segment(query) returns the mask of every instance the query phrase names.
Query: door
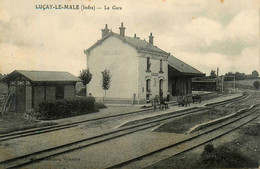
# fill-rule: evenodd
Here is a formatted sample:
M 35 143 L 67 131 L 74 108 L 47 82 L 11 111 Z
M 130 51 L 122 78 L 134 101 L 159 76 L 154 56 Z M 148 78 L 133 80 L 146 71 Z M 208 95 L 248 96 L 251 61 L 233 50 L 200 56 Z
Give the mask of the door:
M 146 100 L 150 100 L 151 90 L 151 81 L 152 80 L 148 79 L 146 81 Z
M 159 95 L 161 99 L 163 96 L 163 79 L 162 79 L 160 80 L 159 81 Z
M 24 113 L 25 111 L 25 104 L 26 102 L 25 97 L 25 93 L 26 89 L 25 91 L 25 86 L 16 86 L 16 112 L 19 113 Z

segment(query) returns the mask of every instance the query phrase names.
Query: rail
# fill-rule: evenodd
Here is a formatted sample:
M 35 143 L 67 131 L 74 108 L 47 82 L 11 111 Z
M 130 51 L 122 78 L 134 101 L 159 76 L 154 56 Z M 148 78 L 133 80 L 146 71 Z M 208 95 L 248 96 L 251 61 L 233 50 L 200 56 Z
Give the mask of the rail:
M 11 167 L 19 167 L 38 161 L 45 159 L 48 157 L 55 156 L 61 154 L 70 152 L 79 149 L 97 144 L 106 141 L 119 137 L 120 137 L 136 132 L 157 126 L 160 122 L 169 120 L 169 118 L 173 118 L 186 114 L 193 113 L 197 111 L 202 111 L 200 110 L 190 110 L 190 112 L 185 112 L 178 114 L 174 114 L 170 117 L 165 117 L 161 116 L 161 117 L 157 119 L 145 120 L 144 122 L 121 128 L 116 129 L 109 132 L 100 134 L 93 137 L 88 137 L 81 140 L 78 140 L 74 142 L 70 142 L 66 144 L 50 147 L 46 149 L 39 151 L 27 154 L 13 158 L 5 160 L 0 162 L 0 166 Z M 194 136 L 182 141 L 182 142 L 186 142 L 193 139 L 210 132 L 211 131 L 209 131 L 194 135 Z M 241 119 L 249 115 L 254 112 L 250 112 L 250 113 L 246 115 L 242 114 L 242 116 L 238 118 L 224 124 L 225 125 L 231 124 L 232 123 L 239 119 Z M 117 167 L 140 158 L 141 157 L 137 157 L 133 159 L 130 159 L 130 161 L 125 161 L 122 163 L 117 164 L 111 167 Z M 143 155 L 144 156 L 151 154 L 153 154 L 158 151 L 160 151 L 163 149 Z M 212 131 L 222 128 L 219 126 L 214 128 Z M 256 107 L 251 107 L 254 108 Z M 177 143 L 180 144 L 182 143 Z M 167 147 L 163 148 L 164 149 Z

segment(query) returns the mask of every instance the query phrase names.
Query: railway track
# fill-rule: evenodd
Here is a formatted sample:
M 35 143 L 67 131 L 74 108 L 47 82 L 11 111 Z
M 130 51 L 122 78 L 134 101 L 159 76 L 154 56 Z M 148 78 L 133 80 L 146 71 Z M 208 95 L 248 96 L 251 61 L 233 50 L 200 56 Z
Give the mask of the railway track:
M 143 168 L 153 164 L 160 161 L 161 160 L 166 159 L 165 156 L 171 157 L 183 153 L 200 146 L 205 144 L 231 132 L 246 124 L 259 117 L 260 117 L 259 111 L 260 105 L 260 104 L 257 104 L 250 110 L 246 113 L 239 116 L 233 119 L 228 120 L 211 126 L 202 131 L 197 132 L 178 142 L 169 145 L 139 156 L 134 158 L 129 159 L 120 163 L 105 167 L 106 168 L 110 169 L 121 168 Z M 181 149 L 178 148 L 181 147 L 185 147 Z M 230 127 L 231 123 L 233 127 Z
M 0 134 L 0 142 L 16 138 L 28 136 L 40 134 L 51 132 L 59 130 L 66 129 L 70 128 L 75 127 L 82 123 L 93 122 L 95 121 L 107 119 L 116 117 L 130 115 L 134 114 L 141 113 L 153 110 L 153 108 L 148 108 L 144 110 L 135 111 L 122 114 L 119 114 L 102 117 L 98 118 L 85 120 L 69 123 L 57 125 L 50 126 L 38 128 L 34 128 L 32 129 L 15 132 L 4 134 Z
M 127 135 L 133 133 L 151 128 L 152 128 L 158 125 L 162 122 L 164 122 L 173 118 L 179 117 L 185 115 L 186 115 L 204 110 L 205 109 L 199 108 L 194 108 L 188 111 L 176 113 L 171 115 L 167 117 L 163 117 L 156 119 L 155 119 L 141 123 L 130 126 L 125 127 L 116 129 L 93 137 L 89 137 L 84 139 L 54 147 L 39 151 L 27 154 L 13 158 L 3 161 L 0 161 L 0 167 L 7 168 L 17 168 L 43 159 L 61 154 L 70 152 L 79 149 L 94 145 L 100 143 L 113 139 Z
M 30 164 L 47 158 L 49 157 L 56 156 L 61 154 L 66 153 L 79 149 L 94 145 L 100 143 L 113 139 L 127 135 L 136 132 L 154 127 L 159 125 L 160 123 L 165 122 L 173 118 L 174 118 L 205 110 L 207 110 L 207 108 L 192 108 L 191 110 L 185 111 L 176 112 L 167 116 L 161 116 L 155 119 L 151 119 L 150 121 L 146 121 L 141 123 L 113 130 L 110 132 L 103 133 L 99 135 L 93 137 L 89 137 L 84 139 L 54 147 L 39 151 L 26 154 L 13 158 L 8 159 L 4 161 L 0 161 L 0 168 L 15 168 Z M 77 125 L 78 123 L 82 123 L 87 121 L 82 121 L 80 122 L 74 123 L 70 123 L 71 126 L 62 125 L 61 128 L 64 127 L 73 127 L 73 125 Z M 36 133 L 23 133 L 26 135 L 35 135 Z M 13 137 L 22 137 L 25 135 L 17 136 L 13 135 Z M 1 138 L 4 139 L 8 139 L 6 138 Z M 41 132 L 45 132 L 44 130 Z M 37 135 L 39 131 L 37 131 L 37 133 Z M 216 106 L 218 105 L 213 105 Z M 105 117 L 108 118 L 110 117 Z M 94 119 L 97 120 L 99 119 Z
M 152 128 L 159 125 L 160 123 L 168 121 L 173 118 L 175 118 L 181 116 L 186 115 L 208 109 L 194 108 L 192 110 L 175 114 L 171 114 L 170 116 L 163 116 L 157 119 L 154 119 L 130 126 L 125 127 L 121 128 L 92 137 L 91 137 L 66 144 L 35 152 L 34 152 L 17 157 L 13 158 L 3 161 L 0 162 L 0 167 L 2 166 L 5 168 L 17 168 L 26 165 L 51 157 L 70 152 L 79 149 L 84 148 L 113 139 L 127 135 L 133 133 L 151 128 Z
M 0 142 L 21 137 L 29 136 L 46 133 L 49 132 L 57 131 L 59 130 L 66 129 L 78 126 L 79 124 L 101 120 L 117 117 L 120 117 L 134 114 L 141 113 L 142 113 L 153 110 L 153 108 L 148 108 L 144 110 L 135 111 L 122 114 L 119 114 L 102 117 L 93 119 L 84 120 L 71 123 L 62 124 L 58 125 L 49 126 L 45 127 L 37 128 L 21 131 L 4 134 L 0 134 Z M 228 103 L 232 103 L 238 101 L 251 97 L 252 94 L 248 92 L 246 94 L 234 99 L 232 99 L 225 101 L 212 104 L 208 104 L 204 106 L 212 107 L 216 107 L 224 105 Z
M 253 97 L 253 94 L 251 92 L 247 91 L 246 90 L 245 94 L 242 95 L 242 96 L 232 99 L 227 100 L 214 103 L 207 104 L 204 106 L 211 107 L 217 107 L 225 105 L 231 105 L 233 103 L 239 102 L 244 100 L 249 99 Z

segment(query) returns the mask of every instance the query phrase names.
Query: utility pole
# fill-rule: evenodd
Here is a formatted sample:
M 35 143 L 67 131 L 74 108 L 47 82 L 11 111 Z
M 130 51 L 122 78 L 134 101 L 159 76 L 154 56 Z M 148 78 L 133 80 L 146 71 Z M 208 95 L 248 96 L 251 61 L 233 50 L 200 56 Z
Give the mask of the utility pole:
M 234 77 L 234 90 L 235 88 L 235 75 Z
M 224 83 L 224 74 L 222 77 L 222 91 L 223 93 Z
M 219 86 L 219 67 L 217 67 L 217 89 Z

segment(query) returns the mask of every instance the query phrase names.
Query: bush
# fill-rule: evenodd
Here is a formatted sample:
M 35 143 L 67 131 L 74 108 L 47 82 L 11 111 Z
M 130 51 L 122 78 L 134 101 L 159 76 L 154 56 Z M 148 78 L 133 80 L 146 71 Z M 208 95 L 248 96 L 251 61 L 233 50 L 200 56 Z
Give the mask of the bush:
M 102 103 L 98 102 L 98 104 L 96 101 L 95 106 L 95 108 L 102 109 L 107 108 L 107 106 L 106 106 Z
M 85 97 L 83 98 L 76 98 L 78 99 L 69 100 L 65 99 L 51 102 L 45 101 L 39 103 L 39 111 L 43 119 L 55 119 L 60 118 L 69 117 L 82 114 L 94 112 L 96 110 L 95 107 L 95 98 L 93 97 Z
M 258 166 L 257 161 L 255 161 L 244 155 L 238 148 L 233 145 L 222 145 L 216 148 L 211 144 L 209 144 L 204 147 L 204 151 L 202 152 L 200 162 L 199 160 L 198 165 L 202 168 L 232 168 L 251 167 L 256 167 Z
M 256 88 L 254 89 L 259 89 L 260 85 L 260 82 L 258 81 L 254 81 L 253 86 Z
M 85 98 L 86 94 L 86 88 L 81 88 L 77 93 L 78 96 L 84 96 Z
M 206 144 L 208 145 L 204 146 L 204 150 L 201 155 L 201 158 L 204 163 L 209 165 L 213 165 L 216 159 L 215 149 L 213 145 L 214 144 Z

